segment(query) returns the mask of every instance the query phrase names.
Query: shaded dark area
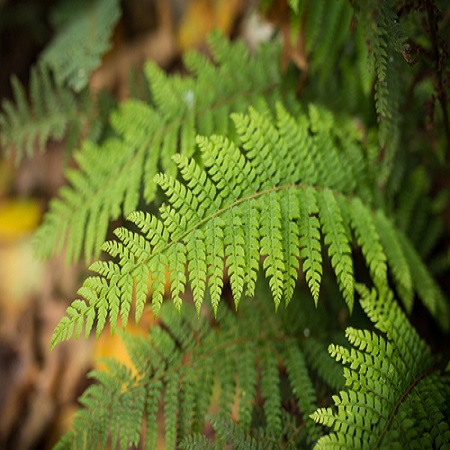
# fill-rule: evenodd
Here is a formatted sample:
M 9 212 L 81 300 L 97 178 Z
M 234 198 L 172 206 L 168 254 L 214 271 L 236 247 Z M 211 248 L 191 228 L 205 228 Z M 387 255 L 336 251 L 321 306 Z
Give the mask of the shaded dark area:
M 55 0 L 40 0 L 36 1 L 26 0 L 5 0 L 0 5 L 0 65 L 2 69 L 0 75 L 0 99 L 11 98 L 12 94 L 10 80 L 12 73 L 23 83 L 27 85 L 30 68 L 36 61 L 39 54 L 49 41 L 52 35 L 52 30 L 48 19 L 50 11 L 55 4 Z

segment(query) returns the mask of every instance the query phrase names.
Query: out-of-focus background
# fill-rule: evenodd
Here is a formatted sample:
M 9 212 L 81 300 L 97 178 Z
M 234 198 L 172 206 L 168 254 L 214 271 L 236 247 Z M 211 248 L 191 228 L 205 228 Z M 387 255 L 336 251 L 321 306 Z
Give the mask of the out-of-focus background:
M 64 182 L 63 169 L 71 161 L 64 141 L 51 140 L 44 151 L 25 158 L 17 165 L 14 153 L 7 156 L 0 150 L 0 449 L 48 449 L 69 428 L 79 397 L 89 382 L 86 374 L 96 366 L 97 357 L 112 355 L 126 362 L 126 353 L 119 338 L 105 333 L 100 340 L 71 340 L 50 351 L 50 341 L 54 328 L 75 296 L 86 272 L 86 264 L 67 265 L 62 257 L 43 262 L 36 259 L 33 253 L 33 234 L 40 223 L 49 201 Z M 271 25 L 255 13 L 256 1 L 233 0 L 125 0 L 121 2 L 122 16 L 114 28 L 111 47 L 88 82 L 92 94 L 105 89 L 118 101 L 129 96 L 129 76 L 147 60 L 152 59 L 170 73 L 182 69 L 181 57 L 189 48 L 204 48 L 205 37 L 214 27 L 231 37 L 243 37 L 250 46 L 270 37 L 273 31 Z M 10 79 L 13 73 L 24 86 L 28 86 L 31 68 L 54 35 L 52 23 L 56 10 L 65 2 L 65 11 L 70 13 L 70 2 L 58 0 L 0 0 L 0 101 L 13 100 L 13 91 Z

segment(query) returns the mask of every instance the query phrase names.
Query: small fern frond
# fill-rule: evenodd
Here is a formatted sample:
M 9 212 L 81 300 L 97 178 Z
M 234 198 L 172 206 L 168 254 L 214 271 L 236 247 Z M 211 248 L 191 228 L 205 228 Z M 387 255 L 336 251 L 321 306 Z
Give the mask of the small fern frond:
M 375 105 L 378 116 L 379 128 L 379 140 L 382 151 L 383 168 L 380 172 L 379 179 L 380 185 L 384 185 L 390 175 L 400 140 L 400 129 L 399 125 L 401 92 L 402 88 L 399 76 L 400 72 L 398 66 L 401 53 L 405 50 L 406 40 L 399 23 L 398 17 L 394 10 L 393 3 L 383 0 L 378 2 L 355 2 L 354 6 L 362 25 L 363 32 L 370 45 L 371 61 L 376 76 L 375 85 Z
M 449 306 L 438 285 L 431 275 L 426 266 L 412 245 L 404 234 L 400 231 L 395 229 L 383 214 L 379 212 L 375 215 L 375 223 L 387 257 L 387 262 L 391 269 L 396 285 L 397 291 L 407 311 L 410 312 L 413 306 L 413 293 L 416 291 L 423 303 L 431 313 L 438 321 L 443 330 L 447 330 L 450 326 L 449 321 Z
M 396 285 L 397 291 L 407 311 L 411 311 L 413 304 L 413 282 L 409 266 L 399 242 L 398 241 L 396 232 L 392 224 L 387 219 L 385 215 L 379 212 L 375 216 L 375 224 L 387 257 L 387 261 L 392 273 Z
M 277 353 L 271 348 L 265 348 L 262 354 L 261 390 L 264 401 L 264 409 L 267 422 L 266 424 L 266 428 L 269 434 L 279 435 L 282 429 L 281 412 L 281 395 L 279 389 L 274 388 L 280 385 L 280 379 L 278 369 Z
M 414 288 L 425 306 L 438 321 L 443 330 L 449 330 L 449 306 L 447 300 L 442 293 L 437 282 L 431 275 L 426 266 L 414 248 L 406 237 L 400 232 L 398 232 L 398 239 L 407 260 L 408 260 Z
M 389 291 L 378 293 L 360 285 L 361 305 L 374 324 L 385 336 L 366 330 L 359 330 L 349 327 L 346 331 L 346 336 L 351 345 L 350 349 L 335 344 L 329 347 L 330 354 L 344 365 L 344 373 L 348 389 L 333 397 L 337 409 L 325 408 L 318 409 L 311 417 L 317 422 L 333 429 L 334 432 L 319 439 L 315 448 L 343 447 L 356 449 L 363 448 L 405 448 L 417 446 L 421 448 L 444 448 L 450 437 L 450 429 L 445 417 L 448 394 L 443 394 L 446 381 L 439 373 L 433 369 L 431 352 L 412 327 Z M 437 422 L 426 420 L 430 416 L 436 418 Z
M 252 435 L 242 430 L 225 414 L 220 413 L 208 418 L 215 432 L 216 441 L 212 441 L 199 434 L 196 434 L 188 437 L 181 442 L 181 448 L 186 449 L 201 450 L 205 449 L 223 450 L 227 449 L 238 450 L 265 450 L 278 448 L 281 443 L 281 439 L 263 431 Z
M 41 152 L 49 139 L 61 140 L 68 130 L 75 135 L 79 135 L 88 119 L 89 111 L 89 102 L 86 102 L 86 92 L 82 93 L 80 98 L 76 97 L 72 91 L 54 81 L 54 75 L 43 65 L 39 65 L 32 69 L 30 76 L 30 102 L 27 101 L 25 90 L 18 80 L 14 76 L 11 81 L 14 95 L 14 102 L 5 99 L 2 104 L 2 111 L 0 115 L 1 143 L 7 152 L 16 151 L 18 161 L 25 155 L 31 156 L 37 148 Z M 72 140 L 78 142 L 77 138 Z
M 338 0 L 324 7 L 316 2 L 304 2 L 307 4 L 305 26 L 306 24 L 306 37 L 308 44 L 308 50 L 312 51 L 314 56 L 311 60 L 311 75 L 317 77 L 320 88 L 324 88 L 327 82 L 332 76 L 335 69 L 334 65 L 339 58 L 339 54 L 350 35 L 350 25 L 352 14 L 351 6 L 347 1 Z
M 320 437 L 317 429 L 311 420 L 308 416 L 315 411 L 317 402 L 317 395 L 309 374 L 304 353 L 291 341 L 285 348 L 283 352 L 289 379 L 294 394 L 298 402 L 300 408 L 304 415 L 306 426 L 309 430 L 308 434 L 312 437 L 314 441 Z
M 279 47 L 275 42 L 261 49 L 252 57 L 242 43 L 230 44 L 222 35 L 214 34 L 209 39 L 213 62 L 196 53 L 189 53 L 186 57 L 186 65 L 193 75 L 184 77 L 168 76 L 152 63 L 147 63 L 145 73 L 155 105 L 132 99 L 122 104 L 111 116 L 111 124 L 115 138 L 108 138 L 97 145 L 85 144 L 77 154 L 79 182 L 73 184 L 69 174 L 69 184 L 60 191 L 60 198 L 52 203 L 37 238 L 38 252 L 43 256 L 49 256 L 54 252 L 61 252 L 65 245 L 69 260 L 78 260 L 83 253 L 88 260 L 100 250 L 92 238 L 87 240 L 87 230 L 96 229 L 95 237 L 103 241 L 110 221 L 129 214 L 137 208 L 141 193 L 147 203 L 155 199 L 157 185 L 154 178 L 160 166 L 167 176 L 175 176 L 179 168 L 171 156 L 179 153 L 187 157 L 195 156 L 195 136 L 200 133 L 227 134 L 231 128 L 230 113 L 240 111 L 264 97 L 271 106 L 279 96 L 280 76 L 277 66 L 272 60 L 279 58 Z
M 140 439 L 141 427 L 145 409 L 145 393 L 142 382 L 138 381 L 124 365 L 112 360 L 104 360 L 108 371 L 92 371 L 89 376 L 96 379 L 101 383 L 91 385 L 79 399 L 83 407 L 75 417 L 73 424 L 73 431 L 68 432 L 54 447 L 58 450 L 93 447 L 105 448 L 109 440 L 120 449 L 127 449 L 131 445 L 138 445 Z M 95 411 L 95 415 L 91 415 L 91 411 Z
M 40 62 L 50 68 L 55 75 L 58 86 L 68 86 L 76 92 L 80 92 L 87 86 L 91 72 L 100 65 L 102 57 L 108 49 L 113 29 L 120 17 L 120 6 L 117 0 L 97 0 L 86 4 L 76 12 L 74 18 L 73 13 L 69 21 L 64 22 L 53 40 L 46 48 L 40 58 Z
M 217 450 L 224 450 L 225 448 L 236 449 L 243 449 L 255 450 L 272 448 L 269 444 L 266 439 L 256 439 L 243 431 L 225 414 L 220 413 L 209 418 L 209 420 L 216 434 L 216 440 L 214 441 L 208 439 L 199 433 L 189 436 L 182 441 L 180 447 L 181 449 L 204 450 L 210 449 Z

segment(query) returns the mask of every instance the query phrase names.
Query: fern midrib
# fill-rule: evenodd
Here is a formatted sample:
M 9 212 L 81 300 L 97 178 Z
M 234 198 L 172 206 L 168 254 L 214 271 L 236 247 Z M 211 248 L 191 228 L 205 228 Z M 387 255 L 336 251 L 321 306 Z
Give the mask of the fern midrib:
M 153 253 L 145 260 L 142 262 L 147 266 L 154 255 L 158 255 L 165 252 L 175 243 L 180 242 L 192 232 L 202 227 L 206 223 L 223 214 L 227 211 L 232 209 L 245 202 L 253 200 L 261 196 L 274 192 L 291 189 L 292 188 L 302 188 L 306 189 L 307 186 L 299 184 L 289 184 L 291 185 L 277 186 L 261 191 L 256 192 L 246 197 L 241 198 L 218 210 L 212 214 L 200 220 L 193 226 L 182 233 L 177 240 L 170 241 L 159 250 Z

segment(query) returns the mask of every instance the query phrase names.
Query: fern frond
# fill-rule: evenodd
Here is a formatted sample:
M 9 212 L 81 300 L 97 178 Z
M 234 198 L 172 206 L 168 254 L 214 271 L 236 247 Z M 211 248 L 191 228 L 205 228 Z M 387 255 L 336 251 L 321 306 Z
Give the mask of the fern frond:
M 92 385 L 81 395 L 80 402 L 84 407 L 76 416 L 73 423 L 73 430 L 66 434 L 57 444 L 55 448 L 60 450 L 78 448 L 105 448 L 109 439 L 121 449 L 127 449 L 131 445 L 135 445 L 139 443 L 141 427 L 145 406 L 145 394 L 143 384 L 131 375 L 131 371 L 121 364 L 112 360 L 105 360 L 108 372 L 92 371 L 89 376 L 96 379 L 101 383 Z M 95 411 L 95 415 L 91 415 L 91 411 Z M 111 437 L 108 433 L 112 431 Z
M 414 248 L 408 240 L 402 233 L 398 232 L 398 240 L 406 257 L 409 262 L 409 266 L 413 282 L 413 286 L 421 299 L 423 303 L 430 312 L 438 321 L 443 330 L 450 330 L 450 308 L 447 300 L 442 293 L 439 286 L 430 273 Z
M 76 92 L 79 92 L 87 86 L 91 72 L 100 65 L 101 59 L 108 49 L 113 29 L 120 17 L 120 6 L 118 0 L 96 0 L 86 4 L 76 12 L 76 16 L 62 24 L 61 28 L 53 40 L 46 48 L 40 58 L 41 63 L 52 69 L 59 86 L 67 85 Z
M 280 435 L 282 427 L 281 416 L 281 395 L 278 388 L 276 388 L 280 383 L 278 367 L 277 354 L 270 348 L 266 348 L 262 355 L 261 389 L 264 400 L 264 409 L 267 422 L 266 428 L 269 434 Z
M 352 226 L 354 227 L 357 240 L 367 261 L 372 278 L 377 286 L 383 286 L 387 285 L 387 259 L 382 246 L 381 241 L 376 229 L 374 221 L 370 215 L 366 213 L 364 206 L 359 198 L 352 201 L 350 210 Z
M 445 419 L 446 397 L 442 394 L 445 381 L 441 375 L 432 369 L 432 357 L 429 349 L 409 323 L 405 315 L 395 301 L 391 292 L 378 293 L 361 286 L 359 290 L 362 296 L 361 305 L 375 325 L 386 336 L 365 330 L 357 330 L 350 327 L 345 331 L 352 348 L 333 345 L 329 347 L 330 354 L 344 365 L 344 373 L 348 389 L 333 397 L 337 410 L 326 408 L 319 409 L 311 416 L 316 422 L 332 428 L 334 432 L 319 439 L 316 448 L 342 447 L 349 448 L 393 448 L 397 447 L 444 448 L 450 436 L 450 429 Z M 425 419 L 431 415 L 437 419 L 437 423 Z
M 308 371 L 305 357 L 302 351 L 291 341 L 284 349 L 284 356 L 287 371 L 293 392 L 305 417 L 306 427 L 310 430 L 308 434 L 312 437 L 314 441 L 318 439 L 319 435 L 318 431 L 308 416 L 314 412 L 316 408 L 317 398 L 314 385 L 312 383 Z
M 86 92 L 82 93 L 80 97 L 76 97 L 72 91 L 54 80 L 54 74 L 46 67 L 41 64 L 31 70 L 30 79 L 30 99 L 28 103 L 24 89 L 16 77 L 11 78 L 14 96 L 14 101 L 4 100 L 2 104 L 2 111 L 0 115 L 1 144 L 7 152 L 16 151 L 18 161 L 25 155 L 31 156 L 36 149 L 42 151 L 49 139 L 61 140 L 68 130 L 76 136 L 80 134 L 91 113 L 88 109 L 95 108 L 94 102 L 86 102 Z M 77 142 L 78 138 L 72 140 Z
M 222 413 L 211 417 L 210 420 L 216 434 L 216 441 L 210 440 L 200 434 L 194 434 L 184 439 L 179 446 L 183 449 L 191 449 L 195 450 L 200 449 L 204 450 L 208 449 L 223 450 L 226 448 L 236 449 L 249 449 L 254 450 L 272 448 L 265 439 L 261 440 L 256 439 L 239 429 L 227 415 Z
M 218 34 L 213 34 L 209 40 L 213 61 L 209 61 L 195 52 L 186 56 L 186 64 L 192 73 L 191 77 L 169 77 L 151 63 L 146 64 L 145 73 L 155 105 L 150 105 L 134 99 L 124 103 L 111 115 L 111 125 L 116 138 L 103 141 L 96 147 L 86 144 L 78 153 L 80 183 L 67 185 L 61 192 L 61 197 L 52 203 L 37 238 L 38 252 L 44 256 L 49 256 L 55 251 L 61 251 L 65 244 L 71 260 L 80 259 L 79 245 L 84 241 L 84 254 L 88 260 L 100 250 L 91 240 L 86 243 L 87 231 L 97 226 L 97 238 L 104 240 L 109 222 L 121 216 L 126 216 L 137 208 L 141 190 L 146 202 L 154 201 L 157 185 L 153 179 L 160 166 L 167 176 L 175 176 L 178 168 L 172 158 L 177 152 L 189 157 L 195 152 L 195 136 L 200 132 L 227 133 L 230 128 L 230 113 L 242 111 L 261 97 L 265 98 L 270 106 L 279 95 L 280 75 L 276 64 L 272 64 L 279 56 L 279 48 L 276 43 L 261 49 L 255 56 L 251 56 L 242 43 L 231 44 Z M 71 236 L 70 230 L 76 230 L 77 244 Z M 80 217 L 80 203 L 84 212 L 83 222 Z
M 152 280 L 150 288 L 153 310 L 157 315 L 163 300 L 166 271 L 177 281 L 173 288 L 175 305 L 179 308 L 187 279 L 192 289 L 194 301 L 199 312 L 208 286 L 212 287 L 214 310 L 220 299 L 224 266 L 228 269 L 232 294 L 237 308 L 243 294 L 253 292 L 260 262 L 268 279 L 276 309 L 284 296 L 286 304 L 290 302 L 302 258 L 306 281 L 317 303 L 322 274 L 321 237 L 328 248 L 328 255 L 340 290 L 350 310 L 353 306 L 355 277 L 351 252 L 353 228 L 375 284 L 387 284 L 386 261 L 400 287 L 411 297 L 414 287 L 434 315 L 439 311 L 430 302 L 438 303 L 442 327 L 448 320 L 448 309 L 437 287 L 427 288 L 431 278 L 424 266 L 418 263 L 414 251 L 399 243 L 397 230 L 381 211 L 375 213 L 352 193 L 357 186 L 341 185 L 347 195 L 327 187 L 308 186 L 292 179 L 294 172 L 272 169 L 260 174 L 260 161 L 249 148 L 241 151 L 227 139 L 215 136 L 210 139 L 198 138 L 206 169 L 182 156 L 174 157 L 185 183 L 166 175 L 156 175 L 155 180 L 165 191 L 169 204 L 160 208 L 160 218 L 136 213 L 129 216 L 142 231 L 134 233 L 120 227 L 115 233 L 118 240 L 105 243 L 103 249 L 119 262 L 109 264 L 97 263 L 91 267 L 103 281 L 87 284 L 90 305 L 83 310 L 99 309 L 102 314 L 97 331 L 103 326 L 105 312 L 112 313 L 111 324 L 114 329 L 119 310 L 125 324 L 134 292 L 138 292 L 137 315 L 138 320 L 149 288 L 145 270 Z M 71 335 L 61 331 L 80 319 L 75 314 L 71 320 L 66 318 L 57 335 L 67 339 Z M 411 282 L 412 269 L 428 280 L 422 287 Z M 254 136 L 259 134 L 264 145 L 270 145 L 272 139 L 252 126 Z M 322 181 L 337 179 L 327 173 L 339 170 L 339 166 L 331 166 L 323 173 Z M 252 117 L 237 119 L 249 124 L 256 116 Z M 279 143 L 283 134 L 277 132 Z M 208 246 L 220 238 L 221 242 Z
M 145 443 L 147 449 L 156 449 L 158 430 L 158 413 L 164 413 L 164 431 L 167 448 L 178 448 L 180 442 L 190 434 L 202 432 L 209 406 L 213 400 L 213 387 L 217 386 L 219 393 L 218 400 L 223 415 L 229 416 L 239 397 L 237 426 L 228 420 L 229 430 L 256 442 L 265 442 L 276 447 L 293 433 L 300 439 L 311 442 L 318 434 L 312 425 L 303 433 L 298 434 L 298 426 L 286 420 L 286 413 L 281 406 L 280 372 L 285 366 L 289 373 L 289 386 L 298 399 L 300 411 L 306 416 L 314 409 L 315 387 L 308 375 L 308 370 L 297 335 L 299 330 L 286 325 L 291 313 L 283 308 L 266 327 L 261 327 L 265 314 L 271 310 L 270 298 L 260 298 L 262 308 L 255 312 L 247 301 L 242 305 L 237 316 L 224 306 L 219 309 L 217 322 L 212 323 L 205 317 L 198 318 L 194 307 L 187 305 L 183 308 L 183 317 L 169 304 L 162 306 L 159 324 L 152 327 L 147 336 L 134 336 L 124 333 L 120 333 L 133 363 L 133 371 L 110 359 L 107 363 L 107 371 L 95 371 L 90 375 L 97 380 L 80 399 L 84 407 L 79 411 L 72 430 L 61 439 L 59 448 L 86 448 L 86 442 L 104 444 L 109 438 L 112 445 L 122 448 Z M 254 427 L 253 420 L 256 410 L 265 411 L 264 415 L 271 428 L 262 436 Z M 220 434 L 226 430 L 218 426 L 218 435 L 229 442 L 230 434 Z M 264 407 L 258 399 L 259 391 L 263 395 Z
M 282 247 L 281 220 L 280 199 L 276 192 L 270 192 L 264 200 L 267 202 L 261 210 L 260 228 L 261 240 L 261 255 L 265 258 L 263 264 L 272 292 L 276 310 L 278 307 L 284 292 L 283 285 L 284 273 L 287 272 L 284 262 Z
M 309 41 L 308 49 L 314 54 L 314 58 L 311 58 L 311 75 L 318 77 L 319 86 L 323 88 L 335 69 L 334 65 L 343 46 L 350 36 L 350 24 L 352 13 L 351 7 L 347 1 L 338 0 L 327 5 L 327 7 L 320 6 L 315 2 L 307 2 L 306 19 L 307 41 Z M 318 26 L 319 30 L 312 30 L 313 26 Z
M 195 450 L 199 449 L 206 450 L 217 450 L 218 444 L 208 439 L 206 436 L 198 434 L 193 434 L 186 437 L 180 444 L 180 448 L 186 450 Z
M 252 402 L 256 398 L 257 378 L 256 351 L 256 343 L 248 343 L 250 344 L 239 352 L 237 360 L 238 371 L 240 375 L 239 380 L 240 393 L 239 398 L 239 425 L 241 429 L 248 432 L 251 426 L 253 409 Z
M 403 249 L 398 241 L 396 232 L 393 226 L 383 213 L 379 211 L 375 216 L 375 221 L 376 227 L 386 254 L 388 264 L 391 270 L 396 286 L 398 294 L 404 305 L 407 311 L 411 311 L 413 304 L 413 282 L 409 266 L 404 254 Z

